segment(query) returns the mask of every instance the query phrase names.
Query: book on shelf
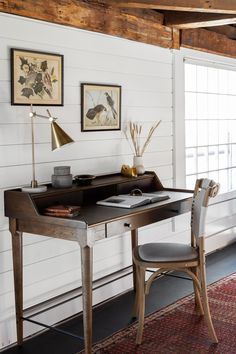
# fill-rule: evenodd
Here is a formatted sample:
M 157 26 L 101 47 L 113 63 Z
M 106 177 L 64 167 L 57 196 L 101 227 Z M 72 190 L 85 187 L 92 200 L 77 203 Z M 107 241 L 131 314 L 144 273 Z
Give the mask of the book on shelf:
M 152 193 L 144 193 L 143 192 L 141 196 L 133 196 L 128 194 L 122 195 L 112 196 L 103 200 L 97 202 L 98 205 L 106 206 L 110 206 L 122 208 L 133 208 L 144 205 L 158 202 L 169 199 L 170 197 L 162 192 L 154 192 Z
M 64 205 L 51 205 L 53 206 L 48 206 L 48 207 L 44 209 L 44 215 L 50 216 L 73 217 L 78 216 L 80 210 L 80 206 Z

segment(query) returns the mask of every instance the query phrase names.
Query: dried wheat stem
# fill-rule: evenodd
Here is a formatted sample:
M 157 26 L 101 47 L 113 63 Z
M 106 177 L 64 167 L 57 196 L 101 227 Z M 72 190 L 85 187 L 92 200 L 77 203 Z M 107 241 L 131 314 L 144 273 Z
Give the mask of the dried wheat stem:
M 127 134 L 126 130 L 125 129 L 124 133 L 126 140 L 127 140 L 131 150 L 135 155 L 135 151 L 133 146 L 131 145 L 130 140 Z
M 142 125 L 137 123 L 132 123 L 130 120 L 129 124 L 129 128 L 130 140 L 126 131 L 126 129 L 124 132 L 125 136 L 128 141 L 132 151 L 134 151 L 135 155 L 138 156 L 142 156 L 151 140 L 152 137 L 155 131 L 161 122 L 161 121 L 158 122 L 150 128 L 147 138 L 142 148 L 141 147 L 141 141 Z M 131 139 L 132 145 L 130 142 Z
M 153 134 L 161 122 L 161 119 L 158 123 L 150 128 L 148 136 L 145 143 L 144 144 L 144 145 L 141 152 L 141 156 L 142 156 L 151 140 Z

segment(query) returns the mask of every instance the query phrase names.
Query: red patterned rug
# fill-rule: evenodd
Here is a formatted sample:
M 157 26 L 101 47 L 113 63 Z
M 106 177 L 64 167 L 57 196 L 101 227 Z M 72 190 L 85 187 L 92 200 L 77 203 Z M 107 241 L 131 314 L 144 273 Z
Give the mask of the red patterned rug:
M 207 327 L 204 320 L 195 313 L 193 294 L 165 308 L 146 317 L 145 322 L 145 326 L 142 345 L 138 346 L 135 344 L 135 340 L 137 328 L 137 322 L 98 343 L 93 348 L 93 353 L 100 354 L 185 354 L 236 354 L 236 273 L 213 284 L 208 287 L 208 292 L 211 312 L 214 325 L 219 341 L 217 345 L 212 343 L 209 337 Z

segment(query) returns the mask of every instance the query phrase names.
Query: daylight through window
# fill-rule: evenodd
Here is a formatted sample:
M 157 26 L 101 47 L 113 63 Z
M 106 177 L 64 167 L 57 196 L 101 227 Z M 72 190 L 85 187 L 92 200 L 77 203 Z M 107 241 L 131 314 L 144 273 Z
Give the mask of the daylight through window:
M 186 187 L 193 189 L 196 178 L 208 177 L 220 182 L 221 186 L 221 193 L 226 192 L 232 189 L 236 189 L 236 72 L 233 67 L 219 67 L 196 63 L 186 60 L 185 63 L 185 131 Z

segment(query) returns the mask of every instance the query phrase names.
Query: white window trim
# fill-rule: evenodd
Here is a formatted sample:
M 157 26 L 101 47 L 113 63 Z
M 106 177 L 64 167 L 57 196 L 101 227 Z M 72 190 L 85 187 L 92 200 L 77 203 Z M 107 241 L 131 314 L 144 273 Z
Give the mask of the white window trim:
M 229 58 L 212 54 L 202 52 L 184 48 L 178 51 L 174 50 L 173 53 L 173 117 L 174 121 L 173 128 L 174 140 L 173 159 L 174 163 L 173 170 L 174 182 L 174 186 L 178 188 L 186 188 L 185 181 L 185 124 L 184 120 L 185 116 L 184 85 L 184 61 L 186 57 L 189 60 L 193 60 L 195 63 L 198 62 L 202 64 L 209 62 L 212 67 L 213 62 L 217 67 L 226 67 L 231 66 L 231 70 L 232 69 L 236 70 L 236 59 Z

